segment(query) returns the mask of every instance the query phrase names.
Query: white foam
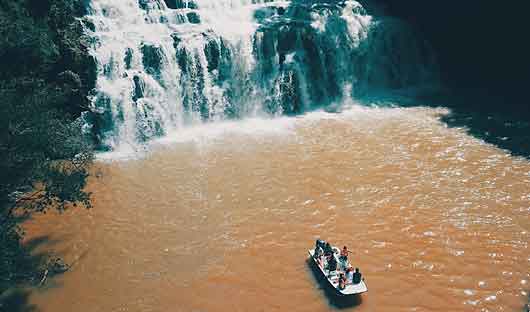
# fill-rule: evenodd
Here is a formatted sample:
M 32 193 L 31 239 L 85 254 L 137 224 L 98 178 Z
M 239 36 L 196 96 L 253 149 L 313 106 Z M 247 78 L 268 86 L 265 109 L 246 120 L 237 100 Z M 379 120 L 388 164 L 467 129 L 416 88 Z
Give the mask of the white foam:
M 475 291 L 470 289 L 466 289 L 465 291 L 464 289 L 464 293 L 469 296 L 471 296 L 475 294 L 476 293 Z
M 287 135 L 292 131 L 298 118 L 283 117 L 278 118 L 251 118 L 235 121 L 224 121 L 201 124 L 195 126 L 187 127 L 173 131 L 164 137 L 155 140 L 150 144 L 154 146 L 161 144 L 164 145 L 187 142 L 205 142 L 210 141 L 230 135 L 256 136 Z
M 279 137 L 295 137 L 297 127 L 310 127 L 324 120 L 331 120 L 349 122 L 357 120 L 383 120 L 396 117 L 401 118 L 412 119 L 416 122 L 432 122 L 432 120 L 425 121 L 425 114 L 416 115 L 412 112 L 421 110 L 434 116 L 447 110 L 419 108 L 414 109 L 400 108 L 389 108 L 367 107 L 350 102 L 344 104 L 344 109 L 339 113 L 329 113 L 322 110 L 313 111 L 300 116 L 290 117 L 285 116 L 272 118 L 256 117 L 230 121 L 220 121 L 196 124 L 192 126 L 185 126 L 171 131 L 164 136 L 142 144 L 131 141 L 123 142 L 113 151 L 96 154 L 96 159 L 100 161 L 124 161 L 138 159 L 148 156 L 151 152 L 160 148 L 174 147 L 183 143 L 193 143 L 206 146 L 219 140 L 236 136 L 245 136 L 255 138 L 262 138 L 274 136 Z
M 483 300 L 490 302 L 493 301 L 494 301 L 498 298 L 497 297 L 496 295 L 491 295 L 487 297 Z
M 292 133 L 295 125 L 301 118 L 291 117 L 281 117 L 279 118 L 251 118 L 235 121 L 223 121 L 200 124 L 175 130 L 169 133 L 165 136 L 151 141 L 145 144 L 137 144 L 133 142 L 129 144 L 121 144 L 117 150 L 97 154 L 96 159 L 102 161 L 124 161 L 137 159 L 145 157 L 152 151 L 162 147 L 170 147 L 185 143 L 194 143 L 204 145 L 214 142 L 219 139 L 230 137 L 235 135 L 240 136 L 265 137 L 270 136 L 286 136 Z

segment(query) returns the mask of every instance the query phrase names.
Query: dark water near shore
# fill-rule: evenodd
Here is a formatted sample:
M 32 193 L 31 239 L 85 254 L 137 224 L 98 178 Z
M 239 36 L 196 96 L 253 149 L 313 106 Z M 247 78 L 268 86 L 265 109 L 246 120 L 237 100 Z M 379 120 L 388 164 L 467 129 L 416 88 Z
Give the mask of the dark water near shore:
M 496 99 L 487 99 L 483 101 L 476 99 L 469 98 L 467 99 L 460 99 L 455 106 L 451 107 L 451 113 L 443 118 L 442 120 L 452 127 L 465 127 L 470 134 L 487 142 L 509 151 L 514 155 L 530 158 L 530 113 L 516 104 L 511 109 L 510 104 L 506 105 L 501 98 Z
M 390 96 L 385 98 L 379 95 L 368 97 L 362 102 L 371 107 L 374 102 L 379 106 L 406 107 L 426 106 L 435 108 L 440 107 L 449 108 L 448 113 L 440 119 L 450 127 L 465 129 L 468 134 L 507 151 L 515 156 L 530 157 L 530 109 L 525 104 L 526 100 L 518 96 L 504 96 L 489 94 L 484 90 L 477 90 L 473 92 L 466 90 L 452 90 L 441 94 L 416 97 L 400 97 Z

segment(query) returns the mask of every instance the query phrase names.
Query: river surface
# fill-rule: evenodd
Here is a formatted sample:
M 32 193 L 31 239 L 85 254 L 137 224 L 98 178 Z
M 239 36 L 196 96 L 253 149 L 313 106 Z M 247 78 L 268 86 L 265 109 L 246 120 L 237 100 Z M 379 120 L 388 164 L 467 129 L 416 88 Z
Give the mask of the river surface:
M 530 287 L 530 163 L 466 134 L 465 129 L 449 128 L 439 119 L 447 110 L 426 108 L 366 108 L 355 106 L 339 114 L 311 113 L 295 118 L 257 119 L 209 124 L 182 131 L 152 143 L 148 152 L 124 159 L 115 155 L 103 155 L 93 168 L 88 188 L 93 194 L 92 210 L 72 209 L 58 217 L 54 215 L 38 216 L 25 225 L 29 238 L 46 237 L 47 241 L 40 249 L 55 252 L 73 265 L 69 272 L 49 280 L 43 288 L 33 291 L 29 301 L 43 311 L 387 311 L 520 311 L 527 300 Z M 307 262 L 307 250 L 313 246 L 316 237 L 353 250 L 352 260 L 365 276 L 369 291 L 358 300 L 344 304 L 330 297 Z

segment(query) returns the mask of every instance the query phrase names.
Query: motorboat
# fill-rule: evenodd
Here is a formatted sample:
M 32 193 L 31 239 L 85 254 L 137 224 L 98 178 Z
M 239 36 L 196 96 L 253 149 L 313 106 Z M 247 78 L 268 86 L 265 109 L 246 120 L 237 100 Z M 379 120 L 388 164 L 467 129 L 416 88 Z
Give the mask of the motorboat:
M 352 267 L 348 260 L 340 259 L 340 249 L 331 245 L 332 253 L 327 257 L 334 257 L 337 264 L 335 269 L 329 264 L 325 255 L 317 250 L 327 243 L 321 240 L 317 240 L 316 247 L 313 249 L 308 250 L 309 256 L 312 262 L 327 281 L 330 286 L 334 289 L 339 296 L 352 296 L 361 294 L 368 291 L 366 283 L 364 278 L 362 278 L 356 283 L 352 280 L 345 279 L 347 280 L 340 288 L 339 280 L 342 273 L 346 276 L 346 269 Z

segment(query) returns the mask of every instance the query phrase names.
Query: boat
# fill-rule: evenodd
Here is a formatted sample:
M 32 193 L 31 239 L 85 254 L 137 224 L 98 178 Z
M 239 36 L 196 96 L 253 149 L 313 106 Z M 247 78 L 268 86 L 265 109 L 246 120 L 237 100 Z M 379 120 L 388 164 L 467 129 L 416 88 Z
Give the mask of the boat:
M 339 260 L 339 256 L 340 252 L 339 248 L 332 246 L 333 256 L 338 263 L 337 270 L 333 271 L 328 271 L 326 264 L 319 264 L 319 262 L 315 256 L 315 249 L 308 250 L 309 256 L 312 262 L 317 268 L 320 273 L 325 278 L 327 282 L 335 291 L 337 295 L 342 296 L 353 296 L 358 295 L 364 293 L 368 291 L 364 278 L 357 284 L 347 282 L 343 290 L 339 288 L 339 277 L 340 273 L 344 273 L 343 269 L 351 266 L 349 262 L 345 263 Z M 319 243 L 317 240 L 317 247 Z

